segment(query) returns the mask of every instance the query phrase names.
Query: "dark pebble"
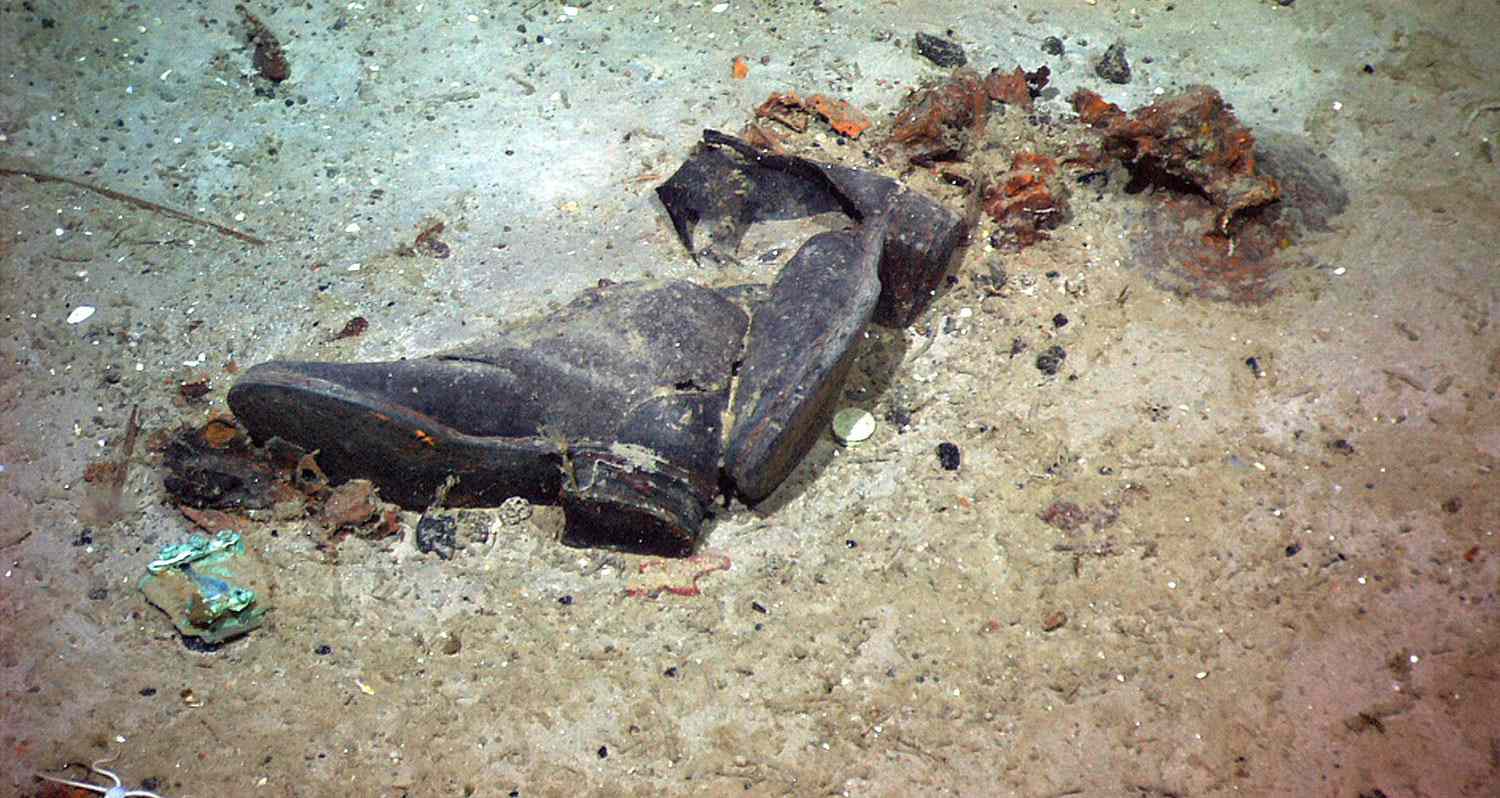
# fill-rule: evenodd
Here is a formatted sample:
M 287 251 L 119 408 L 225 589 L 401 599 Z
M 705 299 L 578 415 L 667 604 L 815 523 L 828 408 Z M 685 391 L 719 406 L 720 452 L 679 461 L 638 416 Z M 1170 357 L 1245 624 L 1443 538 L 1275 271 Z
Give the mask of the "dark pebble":
M 924 33 L 917 33 L 914 40 L 915 48 L 919 54 L 938 66 L 948 68 L 963 66 L 967 63 L 967 58 L 962 46 L 950 40 Z
M 949 442 L 943 442 L 938 445 L 936 451 L 940 465 L 944 470 L 953 471 L 959 469 L 961 462 L 961 453 L 959 448 L 956 444 Z
M 331 646 L 325 643 L 317 645 L 314 649 L 314 653 L 319 656 L 326 656 L 331 654 L 333 650 Z
M 1047 36 L 1042 43 L 1041 48 L 1044 53 L 1054 56 L 1060 56 L 1064 54 L 1065 50 L 1063 42 L 1059 37 L 1053 36 Z
M 1256 378 L 1262 378 L 1265 374 L 1262 365 L 1257 357 L 1252 356 L 1245 359 L 1245 364 Z
M 663 672 L 663 676 L 670 678 L 676 678 L 679 673 L 678 669 L 675 666 L 666 668 Z
M 435 553 L 443 560 L 451 559 L 456 550 L 457 524 L 455 518 L 449 515 L 423 516 L 418 522 L 415 533 L 416 546 L 422 553 Z
M 558 600 L 559 603 L 564 606 L 571 606 L 574 602 L 574 598 L 571 594 L 561 596 Z
M 1461 511 L 1463 504 L 1462 498 L 1456 497 L 1452 497 L 1443 502 L 1441 506 L 1444 512 L 1451 514 L 1455 514 Z
M 1082 185 L 1098 189 L 1102 189 L 1107 187 L 1109 182 L 1109 175 L 1107 171 L 1095 171 L 1086 173 L 1077 177 L 1077 182 Z
M 1069 323 L 1069 319 L 1062 313 L 1058 313 L 1052 318 L 1052 322 L 1055 328 L 1061 328 L 1065 326 Z
M 608 756 L 608 751 L 607 746 L 601 745 L 597 751 L 597 756 L 601 759 L 606 759 Z
M 1288 558 L 1294 556 L 1301 551 L 1302 547 L 1300 543 L 1294 543 L 1285 547 L 1285 554 Z
M 100 601 L 106 599 L 108 596 L 108 589 L 101 587 L 95 587 L 97 588 L 90 589 L 87 594 L 88 599 L 95 601 Z
M 1126 84 L 1130 82 L 1132 74 L 1130 66 L 1126 57 L 1126 49 L 1123 43 L 1117 41 L 1109 46 L 1095 67 L 1095 73 L 1101 78 L 1115 84 Z
M 755 611 L 762 614 L 767 614 L 768 610 L 766 607 L 757 601 L 752 601 L 750 606 Z
M 1060 346 L 1055 345 L 1036 355 L 1036 366 L 1042 373 L 1050 376 L 1057 374 L 1066 356 L 1065 350 Z
M 850 549 L 854 549 L 858 547 L 858 542 L 853 539 L 847 539 L 844 541 L 846 548 Z
M 157 694 L 157 689 L 152 687 L 147 687 L 140 690 L 139 693 L 142 697 L 151 697 Z
M 1008 275 L 1001 261 L 997 258 L 989 267 L 987 276 L 992 289 L 998 291 L 1004 288 L 1008 282 Z

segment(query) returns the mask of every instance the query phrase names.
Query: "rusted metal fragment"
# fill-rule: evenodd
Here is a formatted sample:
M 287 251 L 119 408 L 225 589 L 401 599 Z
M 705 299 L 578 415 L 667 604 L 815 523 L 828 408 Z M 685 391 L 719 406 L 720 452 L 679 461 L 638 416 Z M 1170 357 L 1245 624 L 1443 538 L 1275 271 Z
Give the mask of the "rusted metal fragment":
M 1225 234 L 1236 214 L 1267 205 L 1280 197 L 1280 187 L 1275 179 L 1258 171 L 1252 133 L 1240 123 L 1216 89 L 1199 85 L 1127 114 L 1090 91 L 1079 89 L 1071 100 L 1082 121 L 1099 131 L 1108 150 L 1125 161 L 1139 179 L 1162 183 L 1166 177 L 1183 181 L 1205 194 L 1217 208 L 1216 229 Z
M 1150 202 L 1127 214 L 1133 260 L 1157 285 L 1182 295 L 1241 304 L 1258 304 L 1273 298 L 1295 273 L 1292 268 L 1309 264 L 1308 258 L 1295 247 L 1306 235 L 1329 231 L 1332 219 L 1345 208 L 1349 199 L 1333 166 L 1295 138 L 1275 137 L 1266 148 L 1265 167 L 1283 188 L 1281 200 L 1248 213 L 1234 226 L 1231 238 L 1221 234 L 1214 224 L 1215 208 L 1202 195 L 1159 192 Z

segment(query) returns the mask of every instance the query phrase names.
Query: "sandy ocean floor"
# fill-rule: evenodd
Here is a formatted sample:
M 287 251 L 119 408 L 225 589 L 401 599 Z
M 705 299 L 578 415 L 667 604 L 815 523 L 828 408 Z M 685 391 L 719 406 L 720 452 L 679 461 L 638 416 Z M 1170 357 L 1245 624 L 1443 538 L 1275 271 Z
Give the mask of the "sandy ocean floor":
M 111 755 L 124 782 L 169 796 L 986 795 L 990 796 L 1500 796 L 1500 145 L 1500 6 L 1492 2 L 973 2 L 561 3 L 351 2 L 246 7 L 281 48 L 288 76 L 268 81 L 245 16 L 229 3 L 0 2 L 0 744 L 0 794 L 64 796 L 32 776 Z M 525 521 L 489 509 L 461 512 L 461 527 L 492 539 L 443 559 L 414 546 L 415 513 L 401 514 L 397 536 L 333 538 L 309 517 L 257 518 L 243 537 L 270 580 L 266 624 L 213 652 L 191 650 L 135 586 L 159 548 L 195 530 L 163 487 L 162 441 L 221 412 L 237 372 L 273 357 L 352 361 L 424 356 L 540 313 L 601 280 L 756 278 L 688 258 L 653 191 L 689 154 L 704 128 L 740 131 L 771 92 L 823 93 L 861 108 L 875 126 L 855 140 L 817 123 L 787 142 L 809 158 L 868 164 L 910 91 L 950 75 L 912 46 L 918 32 L 950 39 L 976 71 L 1050 68 L 1032 113 L 997 106 L 973 170 L 1001 169 L 1015 152 L 1084 140 L 1069 98 L 1080 87 L 1130 110 L 1204 83 L 1217 89 L 1271 160 L 1292 153 L 1348 197 L 1326 228 L 1277 244 L 1283 270 L 1245 302 L 1200 295 L 1176 278 L 1151 214 L 1160 186 L 1137 192 L 1121 166 L 1069 187 L 1068 213 L 1048 238 L 1016 252 L 993 248 L 987 218 L 926 314 L 908 329 L 871 328 L 838 404 L 869 409 L 879 422 L 870 440 L 846 449 L 825 435 L 779 491 L 754 509 L 735 503 L 706 526 L 697 560 L 663 566 L 644 556 L 559 545 L 557 510 L 538 506 Z M 116 513 L 99 513 L 97 478 L 120 458 L 133 407 L 141 424 Z M 796 244 L 806 230 L 769 226 L 744 243 L 744 259 Z M 961 211 L 962 191 L 909 168 L 890 172 Z M 698 594 L 635 592 L 648 562 Z M 1108 82 L 1094 68 L 1111 44 L 1124 44 L 1130 81 Z M 442 256 L 413 242 L 441 221 Z M 1050 376 L 1036 356 L 1056 345 L 1067 354 Z M 945 442 L 962 452 L 953 471 L 935 453 Z M 355 316 L 368 321 L 363 335 L 338 335 Z

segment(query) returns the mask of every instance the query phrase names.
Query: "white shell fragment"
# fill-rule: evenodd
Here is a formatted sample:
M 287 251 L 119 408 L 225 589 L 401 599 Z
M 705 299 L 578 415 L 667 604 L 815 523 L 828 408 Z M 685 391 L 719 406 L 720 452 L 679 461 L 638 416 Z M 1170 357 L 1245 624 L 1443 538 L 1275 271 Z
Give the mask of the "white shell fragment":
M 837 440 L 845 444 L 852 444 L 861 442 L 869 438 L 874 432 L 876 425 L 875 417 L 867 411 L 859 408 L 845 408 L 837 413 L 833 420 L 833 433 Z
M 72 310 L 67 317 L 67 323 L 72 324 L 78 324 L 90 318 L 96 312 L 96 308 L 92 306 L 80 305 Z

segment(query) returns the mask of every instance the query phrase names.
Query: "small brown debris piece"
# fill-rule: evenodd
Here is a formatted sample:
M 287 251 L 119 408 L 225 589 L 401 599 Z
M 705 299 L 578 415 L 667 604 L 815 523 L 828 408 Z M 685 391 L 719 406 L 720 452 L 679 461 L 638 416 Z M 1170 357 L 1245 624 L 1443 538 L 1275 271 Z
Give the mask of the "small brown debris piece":
M 338 340 L 360 336 L 368 329 L 369 323 L 365 317 L 357 316 L 348 320 L 339 333 L 335 335 L 333 340 Z
M 275 83 L 279 83 L 289 78 L 289 65 L 279 40 L 262 22 L 243 5 L 237 5 L 236 9 L 247 27 L 247 40 L 254 48 L 252 63 L 262 77 Z
M 1086 524 L 1096 532 L 1109 528 L 1119 521 L 1121 509 L 1140 499 L 1149 499 L 1149 492 L 1145 487 L 1131 483 L 1124 487 L 1116 496 L 1105 498 L 1092 507 L 1084 507 L 1072 501 L 1062 500 L 1055 501 L 1038 515 L 1039 519 L 1051 526 L 1065 532 L 1073 532 Z
M 653 558 L 641 563 L 638 568 L 638 574 L 629 581 L 625 594 L 631 597 L 655 598 L 664 592 L 680 596 L 696 596 L 701 593 L 697 583 L 701 577 L 713 572 L 728 570 L 731 565 L 730 558 L 724 555 L 704 553 L 685 558 Z
M 305 494 L 311 496 L 322 492 L 328 488 L 329 480 L 317 462 L 313 452 L 300 457 L 293 472 L 292 481 L 294 486 Z
M 984 210 L 999 224 L 1000 229 L 992 240 L 999 248 L 1009 251 L 1017 251 L 1047 237 L 1046 231 L 1057 227 L 1067 214 L 1067 184 L 1058 177 L 1057 163 L 1052 158 L 1024 151 L 1013 156 L 1011 170 L 994 182 L 984 199 Z
M 1023 108 L 1031 108 L 1033 96 L 1028 80 L 1028 74 L 1018 66 L 1014 71 L 1006 73 L 994 68 L 984 80 L 984 86 L 986 93 L 990 99 Z M 1045 85 L 1047 78 L 1047 67 L 1037 71 L 1041 76 L 1041 84 Z
M 210 392 L 211 388 L 210 380 L 206 377 L 200 377 L 193 380 L 179 383 L 179 394 L 184 400 L 193 401 L 200 399 L 205 396 Z
M 805 131 L 809 123 L 802 99 L 795 92 L 773 92 L 756 110 L 756 116 L 774 121 L 796 132 Z
M 749 65 L 747 59 L 743 56 L 737 56 L 732 60 L 731 71 L 731 77 L 735 80 L 742 80 L 746 79 L 749 73 Z
M 399 535 L 402 529 L 399 511 L 391 505 L 386 505 L 386 509 L 382 512 L 380 520 L 374 529 L 374 536 L 378 538 Z
M 227 448 L 240 448 L 248 445 L 248 436 L 246 432 L 232 417 L 225 415 L 218 415 L 205 422 L 199 433 L 202 441 L 212 448 L 222 449 Z
M 780 136 L 762 125 L 750 124 L 741 131 L 741 138 L 758 149 L 774 154 L 785 154 L 785 148 L 783 140 Z
M 331 532 L 346 528 L 362 526 L 380 513 L 383 506 L 378 497 L 378 493 L 373 483 L 363 479 L 355 479 L 347 482 L 333 489 L 323 504 L 319 517 L 320 522 Z
M 919 142 L 950 143 L 945 140 L 953 134 L 961 138 L 982 135 L 987 123 L 990 97 L 985 82 L 971 69 L 956 69 L 949 80 L 938 85 L 917 90 L 907 97 L 896 117 L 890 140 L 904 144 Z
M 422 254 L 439 259 L 448 258 L 451 254 L 451 248 L 437 237 L 445 230 L 445 222 L 439 221 L 428 226 L 418 235 L 414 241 L 412 249 L 415 254 Z
M 217 510 L 207 509 L 199 509 L 186 506 L 179 507 L 182 514 L 205 532 L 214 533 L 224 529 L 229 529 L 243 534 L 249 531 L 250 525 L 247 519 Z
M 1055 528 L 1067 532 L 1073 531 L 1077 529 L 1089 520 L 1089 513 L 1077 504 L 1069 501 L 1055 501 L 1039 514 L 1040 520 Z
M 1253 136 L 1238 120 L 1215 88 L 1201 85 L 1126 114 L 1119 107 L 1105 101 L 1095 93 L 1081 89 L 1072 96 L 1072 104 L 1083 122 L 1099 131 L 1107 148 L 1137 172 L 1153 170 L 1189 183 L 1204 192 L 1218 210 L 1216 229 L 1227 234 L 1232 217 L 1242 211 L 1267 205 L 1282 196 L 1277 180 L 1258 171 Z
M 809 114 L 815 114 L 820 117 L 834 130 L 840 134 L 852 138 L 858 138 L 872 124 L 866 115 L 845 101 L 820 94 L 812 95 L 804 100 L 794 92 L 773 93 L 755 110 L 758 117 L 770 119 L 798 132 L 805 131 L 809 123 Z
M 1047 615 L 1042 621 L 1041 627 L 1043 631 L 1048 632 L 1054 631 L 1064 626 L 1068 620 L 1067 614 L 1061 610 L 1057 610 Z

